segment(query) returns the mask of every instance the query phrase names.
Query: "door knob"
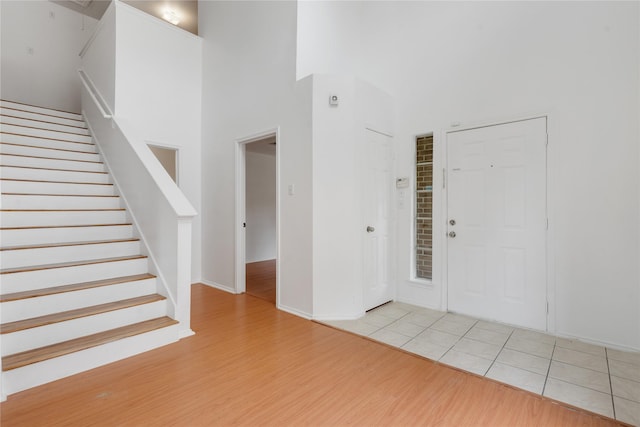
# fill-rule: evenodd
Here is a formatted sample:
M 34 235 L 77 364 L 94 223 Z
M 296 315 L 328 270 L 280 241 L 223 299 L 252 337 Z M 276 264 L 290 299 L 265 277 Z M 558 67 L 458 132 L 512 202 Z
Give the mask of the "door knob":
M 456 235 L 455 231 L 452 231 L 448 233 L 449 237 L 454 238 L 456 237 Z
M 371 226 L 367 226 L 366 230 L 369 234 L 370 233 L 375 231 L 375 228 Z

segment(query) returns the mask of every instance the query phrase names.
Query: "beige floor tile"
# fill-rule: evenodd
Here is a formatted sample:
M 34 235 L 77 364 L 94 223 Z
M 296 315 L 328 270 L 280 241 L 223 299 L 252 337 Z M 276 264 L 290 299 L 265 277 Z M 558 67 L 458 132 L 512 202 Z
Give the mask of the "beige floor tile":
M 468 338 L 487 343 L 500 346 L 502 347 L 506 342 L 509 337 L 509 333 L 498 332 L 492 331 L 485 329 L 480 328 L 476 325 L 472 328 L 466 333 L 465 338 Z
M 613 418 L 613 408 L 611 395 L 569 383 L 553 378 L 548 378 L 546 384 L 543 395 L 547 397 L 579 407 L 609 417 Z
M 586 343 L 577 340 L 562 338 L 556 338 L 556 346 L 569 349 L 591 354 L 602 357 L 606 357 L 604 347 Z
M 390 303 L 392 304 L 387 304 L 370 311 L 369 313 L 381 315 L 392 318 L 396 320 L 408 314 L 410 311 L 400 306 Z
M 505 364 L 526 370 L 545 376 L 547 375 L 550 363 L 550 359 L 537 356 L 506 348 L 503 348 L 495 361 Z
M 429 327 L 429 328 L 455 335 L 462 336 L 472 327 L 472 323 L 471 325 L 465 323 L 448 320 L 447 321 L 446 316 L 439 320 Z
M 617 420 L 636 426 L 640 426 L 640 403 L 635 402 L 631 401 L 615 396 L 614 397 L 615 414 Z
M 590 369 L 608 374 L 608 366 L 605 358 L 582 352 L 568 349 L 557 346 L 553 354 L 552 360 L 556 360 L 565 363 L 584 368 Z
M 341 329 L 357 334 L 366 336 L 378 330 L 380 328 L 378 327 L 364 322 L 360 319 L 356 320 L 351 320 L 329 321 L 323 322 L 334 327 Z
M 608 358 L 635 365 L 640 367 L 640 352 L 628 352 L 607 348 L 607 356 Z
M 543 389 L 546 377 L 543 375 L 538 374 L 522 369 L 508 365 L 496 362 L 489 370 L 486 375 L 486 377 L 529 391 L 534 393 L 541 394 Z
M 417 336 L 416 339 L 423 340 L 442 347 L 451 348 L 460 338 L 459 336 L 439 331 L 429 328 Z
M 536 341 L 528 340 L 525 338 L 519 338 L 512 335 L 509 339 L 504 347 L 541 357 L 550 359 L 552 355 L 554 349 L 554 345 Z
M 451 322 L 470 327 L 472 327 L 478 320 L 470 317 L 458 314 L 452 313 L 447 313 L 442 319 L 448 322 Z
M 381 328 L 389 325 L 397 320 L 393 319 L 393 318 L 370 312 L 360 319 L 362 322 L 370 324 Z
M 402 320 L 411 323 L 424 327 L 429 327 L 444 315 L 436 315 L 419 312 L 413 312 L 402 318 Z
M 608 362 L 611 375 L 632 380 L 635 381 L 640 382 L 640 367 L 635 365 L 626 363 L 611 359 L 609 359 Z
M 632 380 L 611 376 L 611 384 L 612 390 L 614 395 L 620 397 L 640 403 L 640 382 L 630 381 Z
M 440 362 L 480 375 L 484 376 L 491 365 L 493 361 L 479 357 L 464 353 L 458 352 L 450 349 L 440 360 Z
M 424 331 L 425 329 L 424 327 L 410 323 L 404 321 L 404 318 L 403 318 L 385 327 L 384 330 L 387 330 L 396 332 L 412 338 Z
M 553 336 L 538 332 L 529 330 L 521 329 L 516 328 L 512 334 L 512 338 L 538 342 L 547 344 L 554 345 L 556 338 Z
M 549 372 L 549 377 L 555 378 L 567 382 L 577 385 L 593 389 L 601 392 L 611 394 L 611 389 L 609 376 L 608 374 L 563 363 L 554 360 L 551 362 L 551 366 Z
M 495 332 L 509 334 L 513 332 L 515 328 L 510 326 L 498 323 L 490 322 L 481 320 L 476 323 L 476 327 Z
M 404 350 L 408 351 L 433 360 L 438 360 L 448 351 L 450 347 L 446 347 L 437 345 L 427 341 L 417 339 L 413 339 L 402 346 Z
M 452 349 L 456 351 L 480 357 L 493 361 L 497 356 L 501 349 L 501 347 L 495 345 L 473 340 L 467 338 L 463 338 L 456 343 Z
M 391 331 L 382 329 L 368 336 L 373 339 L 396 347 L 400 347 L 409 341 L 411 338 L 396 332 Z

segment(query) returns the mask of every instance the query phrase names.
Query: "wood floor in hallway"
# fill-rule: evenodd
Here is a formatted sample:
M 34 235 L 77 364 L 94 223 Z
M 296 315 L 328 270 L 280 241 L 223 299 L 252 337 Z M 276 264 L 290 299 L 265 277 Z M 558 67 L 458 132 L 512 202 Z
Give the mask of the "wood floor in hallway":
M 245 264 L 246 266 L 246 293 L 268 301 L 275 305 L 276 303 L 276 259 Z
M 11 396 L 0 406 L 2 426 L 218 426 L 237 425 L 260 426 L 369 426 L 378 425 L 401 426 L 419 425 L 458 426 L 595 426 L 618 425 L 615 421 L 568 408 L 545 398 L 439 364 L 366 339 L 279 311 L 272 304 L 248 295 L 233 295 L 202 285 L 192 287 L 192 327 L 196 335 L 159 349 Z

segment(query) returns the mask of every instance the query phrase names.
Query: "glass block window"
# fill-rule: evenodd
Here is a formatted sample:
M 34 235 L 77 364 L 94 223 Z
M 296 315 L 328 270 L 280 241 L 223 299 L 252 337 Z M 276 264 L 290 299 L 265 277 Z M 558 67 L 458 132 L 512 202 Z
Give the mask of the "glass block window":
M 432 279 L 432 223 L 433 201 L 433 136 L 417 137 L 416 146 L 416 201 L 415 205 L 416 209 L 415 216 L 415 272 L 416 278 L 427 279 Z

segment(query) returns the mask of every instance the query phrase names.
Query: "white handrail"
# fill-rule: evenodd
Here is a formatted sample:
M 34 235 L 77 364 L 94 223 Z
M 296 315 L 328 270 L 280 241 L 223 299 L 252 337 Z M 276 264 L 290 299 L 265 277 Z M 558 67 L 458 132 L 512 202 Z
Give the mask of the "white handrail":
M 105 101 L 97 97 L 103 98 L 99 94 L 95 88 L 95 86 L 83 69 L 79 69 L 78 72 L 81 81 L 85 87 L 88 93 L 98 108 L 103 118 L 107 119 L 111 119 L 113 115 Z

